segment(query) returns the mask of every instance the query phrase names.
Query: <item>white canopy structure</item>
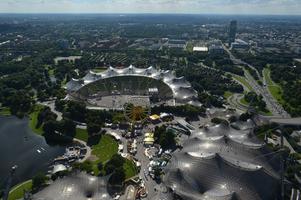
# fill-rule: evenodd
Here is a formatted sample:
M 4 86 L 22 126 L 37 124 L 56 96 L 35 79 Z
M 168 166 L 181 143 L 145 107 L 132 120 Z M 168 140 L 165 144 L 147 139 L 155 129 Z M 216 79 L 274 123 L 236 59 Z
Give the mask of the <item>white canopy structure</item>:
M 173 154 L 173 157 L 165 170 L 164 182 L 166 186 L 173 190 L 174 193 L 180 196 L 184 199 L 190 200 L 221 199 L 225 200 L 240 199 L 256 200 L 263 199 L 276 199 L 279 194 L 279 182 L 280 178 L 279 173 L 279 154 L 273 154 L 266 148 L 264 143 L 260 142 L 252 133 L 251 122 L 238 122 L 234 124 L 241 129 L 238 130 L 225 125 L 219 125 L 208 127 L 198 131 L 193 131 L 189 139 L 183 145 L 183 149 Z
M 114 93 L 129 95 L 137 95 L 146 94 L 149 88 L 158 88 L 158 97 L 174 99 L 176 103 L 185 104 L 191 104 L 197 106 L 201 106 L 200 102 L 197 99 L 197 92 L 192 88 L 190 83 L 186 81 L 184 77 L 177 78 L 172 71 L 158 70 L 152 67 L 144 68 L 137 68 L 131 65 L 129 67 L 121 69 L 110 67 L 105 71 L 98 73 L 90 71 L 87 75 L 80 79 L 73 79 L 67 83 L 66 88 L 69 95 L 73 95 L 81 96 L 82 98 L 87 98 L 98 93 L 98 96 L 108 96 Z

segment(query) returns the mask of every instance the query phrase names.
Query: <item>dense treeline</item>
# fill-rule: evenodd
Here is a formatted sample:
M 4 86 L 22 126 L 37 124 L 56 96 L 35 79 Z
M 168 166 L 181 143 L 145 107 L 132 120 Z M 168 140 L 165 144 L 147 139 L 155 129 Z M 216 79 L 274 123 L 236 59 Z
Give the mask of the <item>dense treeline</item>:
M 53 62 L 48 57 L 49 55 L 47 51 L 44 53 L 37 57 L 25 58 L 21 61 L 12 61 L 5 63 L 0 63 L 0 74 L 2 75 L 0 78 L 0 101 L 2 104 L 2 106 L 9 107 L 12 113 L 19 116 L 22 116 L 30 111 L 36 100 L 42 101 L 54 96 L 64 97 L 65 93 L 61 86 L 61 85 L 51 82 L 47 69 L 45 68 L 45 64 Z
M 264 67 L 269 66 L 271 73 L 271 78 L 278 84 L 282 87 L 282 91 L 280 95 L 284 101 L 280 102 L 283 104 L 285 110 L 293 116 L 301 116 L 301 64 L 297 62 L 293 62 L 293 59 L 298 55 L 283 53 L 279 54 L 275 53 L 264 53 L 253 55 L 248 53 L 234 52 L 238 57 L 257 68 L 260 71 L 262 71 Z M 251 74 L 256 80 L 258 77 L 256 73 L 251 71 L 251 69 L 247 68 Z
M 272 53 L 260 53 L 255 55 L 250 53 L 246 53 L 235 51 L 232 52 L 237 56 L 235 57 L 237 57 L 246 62 L 257 68 L 260 71 L 269 64 L 276 64 L 287 65 L 287 64 L 292 62 L 293 58 L 294 58 L 297 56 L 290 53 L 291 54 L 280 53 L 282 54 Z
M 244 99 L 249 103 L 249 105 L 256 109 L 257 111 L 268 112 L 267 107 L 266 109 L 266 104 L 261 95 L 259 96 L 254 92 L 248 92 L 248 93 L 244 95 Z
M 195 66 L 192 66 L 188 68 L 178 69 L 177 71 L 177 75 L 180 76 L 185 76 L 185 77 L 199 93 L 206 91 L 210 92 L 210 94 L 214 95 L 218 95 L 222 96 L 223 95 L 225 91 L 237 92 L 238 93 L 243 91 L 243 87 L 230 79 L 224 76 L 223 77 L 223 72 L 214 70 L 208 69 L 199 68 Z
M 237 66 L 227 65 L 222 65 L 218 68 L 223 71 L 232 73 L 240 76 L 244 76 L 244 72 L 242 68 L 241 70 L 241 68 Z
M 271 78 L 282 87 L 282 97 L 284 100 L 284 106 L 285 110 L 289 112 L 292 116 L 300 116 L 301 114 L 301 64 L 299 63 L 295 63 L 290 66 L 282 65 L 272 65 L 270 66 L 271 72 Z M 295 65 L 295 67 L 292 66 Z
M 246 69 L 254 79 L 258 81 L 259 80 L 260 80 L 258 75 L 256 71 L 253 69 L 249 67 L 245 67 Z
M 176 146 L 175 134 L 170 130 L 167 130 L 166 126 L 157 127 L 156 125 L 154 133 L 155 141 L 155 142 L 160 145 L 163 150 L 170 149 L 174 149 Z

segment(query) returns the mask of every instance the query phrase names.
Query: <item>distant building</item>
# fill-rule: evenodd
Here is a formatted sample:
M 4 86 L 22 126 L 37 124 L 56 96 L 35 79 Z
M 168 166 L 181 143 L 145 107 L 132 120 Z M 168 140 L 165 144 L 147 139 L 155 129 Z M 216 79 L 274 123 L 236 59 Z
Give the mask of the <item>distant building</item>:
M 231 43 L 235 42 L 236 35 L 237 31 L 237 22 L 236 20 L 232 20 L 230 23 L 229 32 L 229 45 L 231 45 Z
M 193 52 L 208 52 L 208 47 L 204 46 L 200 47 L 195 46 L 197 47 L 193 47 Z
M 222 45 L 221 41 L 217 40 L 215 40 L 211 42 L 208 49 L 210 55 L 211 54 L 222 54 L 224 53 L 224 49 Z
M 209 54 L 218 55 L 222 54 L 224 53 L 224 49 L 222 45 L 213 44 L 209 46 Z
M 249 47 L 249 43 L 248 43 L 243 40 L 239 39 L 235 39 L 235 42 L 232 42 L 231 45 L 231 49 L 248 49 Z
M 184 49 L 186 48 L 186 42 L 187 41 L 183 40 L 170 39 L 167 44 L 168 48 Z

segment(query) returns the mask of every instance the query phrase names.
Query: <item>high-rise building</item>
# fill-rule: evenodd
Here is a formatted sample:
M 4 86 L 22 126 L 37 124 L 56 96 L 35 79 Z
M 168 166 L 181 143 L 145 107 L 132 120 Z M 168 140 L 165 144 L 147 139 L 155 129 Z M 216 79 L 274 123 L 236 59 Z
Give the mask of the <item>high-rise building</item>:
M 236 34 L 237 30 L 237 22 L 236 20 L 232 20 L 230 23 L 229 32 L 229 45 L 230 47 L 231 43 L 235 41 Z

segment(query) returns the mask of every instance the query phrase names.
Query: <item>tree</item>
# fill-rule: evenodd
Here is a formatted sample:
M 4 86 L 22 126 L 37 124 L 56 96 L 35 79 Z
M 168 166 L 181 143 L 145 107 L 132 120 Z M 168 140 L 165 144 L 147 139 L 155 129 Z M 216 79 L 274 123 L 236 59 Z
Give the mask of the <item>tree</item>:
M 154 136 L 156 140 L 154 141 L 159 144 L 160 144 L 163 149 L 175 148 L 174 147 L 176 146 L 175 135 L 171 130 L 166 131 L 166 126 L 162 126 L 160 127 L 155 127 Z
M 154 169 L 154 175 L 156 178 L 157 179 L 161 180 L 160 179 L 161 173 L 161 169 L 158 167 L 154 167 L 153 171 Z
M 41 126 L 42 126 L 43 123 L 50 120 L 56 120 L 57 116 L 55 113 L 51 112 L 50 108 L 48 107 L 44 107 L 44 108 L 40 110 L 38 114 L 36 127 L 39 128 Z
M 87 111 L 86 107 L 84 103 L 75 102 L 73 101 L 69 101 L 67 105 L 66 112 L 64 114 L 65 117 L 73 120 L 81 122 L 85 122 L 86 120 L 86 115 Z
M 121 185 L 125 179 L 126 175 L 125 177 L 125 173 L 123 168 L 122 166 L 117 168 L 116 168 L 114 172 L 111 176 L 109 180 L 110 183 L 114 185 Z
M 32 182 L 33 186 L 32 184 L 33 189 L 38 189 L 42 187 L 44 184 L 45 186 L 46 181 L 48 180 L 47 176 L 42 173 L 39 173 L 33 177 Z
M 88 124 L 87 125 L 87 131 L 90 136 L 91 136 L 100 132 L 101 128 L 99 124 L 94 123 L 90 123 Z
M 98 170 L 101 171 L 103 170 L 103 163 L 101 162 L 100 161 L 97 165 Z
M 55 102 L 55 109 L 61 112 L 64 110 L 66 103 L 66 101 L 57 99 Z
M 228 121 L 224 119 L 218 118 L 214 118 L 210 120 L 212 121 L 211 122 L 216 124 L 220 124 L 229 125 Z
M 68 136 L 73 137 L 75 135 L 76 129 L 76 125 L 72 120 L 68 119 L 65 119 L 61 121 L 59 125 L 61 126 L 59 127 L 61 132 Z
M 231 117 L 230 115 L 229 122 L 231 123 L 236 122 L 238 120 L 236 116 L 232 115 Z
M 242 113 L 239 118 L 239 120 L 244 121 L 246 121 L 252 117 L 249 113 Z
M 176 144 L 175 137 L 174 133 L 171 131 L 166 131 L 165 134 L 161 134 L 159 139 L 159 143 L 163 149 L 166 149 L 175 147 Z
M 89 173 L 93 171 L 93 165 L 90 161 L 86 161 L 82 163 L 75 163 L 71 166 L 75 169 L 77 169 L 83 171 L 87 171 L 85 172 Z
M 53 134 L 57 129 L 58 123 L 54 120 L 50 120 L 48 121 L 47 121 L 44 123 L 43 130 L 46 134 Z
M 115 171 L 118 167 L 123 166 L 124 162 L 125 164 L 125 159 L 121 156 L 118 154 L 116 154 L 112 156 L 111 160 L 106 163 L 105 168 L 104 168 L 107 175 L 110 174 Z

